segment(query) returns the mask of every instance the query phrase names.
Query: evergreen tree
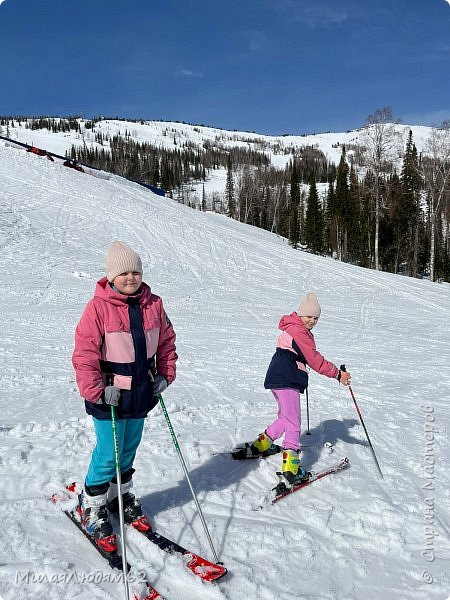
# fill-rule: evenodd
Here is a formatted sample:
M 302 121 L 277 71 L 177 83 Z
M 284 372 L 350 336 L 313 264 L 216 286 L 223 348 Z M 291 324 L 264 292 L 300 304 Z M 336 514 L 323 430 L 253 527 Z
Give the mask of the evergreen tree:
M 346 260 L 347 256 L 347 229 L 345 220 L 347 213 L 347 207 L 349 200 L 349 187 L 348 180 L 349 168 L 346 159 L 346 154 L 345 147 L 343 147 L 340 162 L 337 170 L 336 185 L 331 217 L 334 228 L 335 236 L 334 242 L 338 260 Z
M 389 259 L 390 268 L 394 273 L 398 273 L 402 264 L 406 262 L 407 237 L 409 226 L 409 215 L 407 210 L 405 210 L 405 197 L 399 176 L 395 173 L 391 178 L 389 182 L 388 200 L 389 212 L 389 223 L 391 231 L 391 242 L 392 246 Z
M 296 162 L 294 158 L 292 165 L 290 187 L 289 218 L 289 244 L 294 248 L 298 247 L 300 240 L 300 222 L 299 217 L 300 195 L 300 184 L 298 171 Z
M 202 187 L 202 193 L 201 210 L 204 212 L 206 212 L 207 208 L 206 199 L 205 186 L 203 182 Z
M 324 251 L 324 219 L 322 207 L 319 200 L 316 183 L 313 177 L 311 177 L 305 220 L 304 231 L 304 241 L 310 251 L 320 254 Z
M 328 254 L 332 254 L 334 249 L 333 245 L 333 241 L 335 238 L 335 233 L 333 229 L 333 216 L 335 197 L 334 193 L 333 178 L 329 182 L 328 192 L 325 201 L 324 217 L 325 233 L 325 238 L 327 250 Z
M 353 164 L 350 169 L 349 180 L 348 199 L 344 215 L 347 240 L 348 261 L 357 262 L 361 252 L 361 248 L 364 243 L 364 239 L 361 235 L 360 218 L 361 207 L 360 194 L 360 187 Z
M 407 245 L 407 273 L 413 276 L 417 276 L 418 264 L 419 242 L 420 216 L 420 192 L 423 187 L 423 181 L 420 172 L 417 151 L 416 147 L 412 140 L 412 131 L 410 130 L 408 136 L 400 179 L 402 187 L 402 210 L 403 214 L 401 218 L 404 218 L 408 225 L 407 237 L 406 241 Z
M 290 176 L 292 165 L 290 164 L 284 171 L 282 175 L 281 180 L 275 188 L 272 198 L 273 205 L 272 208 L 272 221 L 269 230 L 285 238 L 289 238 L 289 212 L 290 190 Z
M 374 217 L 374 213 L 372 209 L 373 203 L 372 197 L 374 184 L 372 180 L 373 176 L 371 172 L 368 172 L 363 180 L 359 185 L 359 233 L 361 241 L 358 258 L 358 262 L 361 266 L 370 267 L 374 265 L 374 242 L 373 233 L 374 227 L 373 223 Z
M 267 230 L 268 228 L 268 208 L 271 202 L 271 194 L 269 186 L 265 186 L 263 191 L 262 200 L 261 212 L 260 219 L 260 227 Z
M 232 218 L 236 218 L 236 207 L 234 195 L 234 187 L 232 167 L 231 155 L 228 155 L 227 162 L 227 172 L 225 192 L 226 199 L 227 205 L 227 216 Z

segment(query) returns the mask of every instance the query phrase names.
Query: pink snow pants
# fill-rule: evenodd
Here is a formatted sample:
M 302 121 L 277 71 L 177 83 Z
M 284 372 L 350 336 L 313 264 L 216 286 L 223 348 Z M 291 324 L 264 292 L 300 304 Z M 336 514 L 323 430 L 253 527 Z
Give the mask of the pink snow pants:
M 296 389 L 286 388 L 284 389 L 275 389 L 271 390 L 278 404 L 278 413 L 277 418 L 270 426 L 266 428 L 266 433 L 272 440 L 276 440 L 284 434 L 283 448 L 288 449 L 296 450 L 300 449 L 301 417 L 300 392 Z

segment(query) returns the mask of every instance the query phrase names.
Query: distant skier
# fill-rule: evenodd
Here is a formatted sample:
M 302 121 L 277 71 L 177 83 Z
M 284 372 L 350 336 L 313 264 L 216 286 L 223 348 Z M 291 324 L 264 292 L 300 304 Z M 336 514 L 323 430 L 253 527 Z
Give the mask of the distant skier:
M 33 145 L 32 145 L 28 147 L 26 151 L 32 153 L 33 153 L 39 156 L 45 156 L 45 151 L 40 149 L 41 148 L 36 147 Z
M 73 161 L 69 159 L 68 159 L 63 162 L 63 166 L 64 166 L 75 169 L 76 170 L 80 172 L 85 172 L 81 165 L 76 162 L 78 161 L 74 160 Z
M 86 306 L 75 332 L 75 348 L 72 359 L 80 394 L 84 398 L 87 413 L 93 417 L 96 439 L 83 490 L 79 499 L 79 510 L 83 527 L 96 539 L 97 544 L 109 553 L 118 547 L 107 511 L 118 512 L 117 488 L 110 405 L 116 406 L 118 444 L 119 448 L 124 512 L 125 521 L 142 530 L 148 530 L 150 526 L 139 502 L 131 492 L 134 458 L 141 439 L 145 417 L 158 401 L 157 395 L 175 380 L 177 355 L 175 345 L 175 334 L 171 323 L 165 312 L 161 298 L 153 294 L 149 286 L 141 280 L 143 271 L 140 257 L 127 244 L 118 241 L 111 243 L 106 256 L 107 275 L 97 282 L 94 296 Z
M 282 454 L 282 474 L 290 485 L 297 483 L 307 476 L 305 469 L 300 466 L 299 454 L 300 450 L 301 418 L 300 393 L 304 392 L 308 385 L 307 365 L 320 374 L 337 379 L 344 385 L 349 385 L 351 381 L 351 374 L 340 370 L 332 363 L 326 360 L 316 349 L 314 338 L 311 330 L 317 323 L 322 311 L 315 293 L 308 293 L 300 305 L 298 311 L 282 317 L 279 323 L 279 328 L 282 332 L 278 338 L 276 351 L 271 361 L 265 378 L 264 387 L 271 390 L 278 405 L 278 416 L 252 444 L 247 444 L 245 450 L 250 457 L 271 454 L 271 447 L 275 452 L 274 442 L 284 434 Z

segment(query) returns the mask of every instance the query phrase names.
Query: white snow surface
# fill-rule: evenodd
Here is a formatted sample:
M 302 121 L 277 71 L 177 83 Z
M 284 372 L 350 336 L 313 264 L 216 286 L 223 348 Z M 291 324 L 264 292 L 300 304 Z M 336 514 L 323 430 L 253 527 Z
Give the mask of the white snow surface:
M 123 599 L 123 586 L 115 582 L 94 581 L 93 574 L 110 573 L 104 561 L 49 498 L 67 483 L 84 479 L 94 441 L 93 427 L 77 389 L 71 364 L 74 328 L 104 269 L 104 254 L 112 240 L 124 240 L 142 255 L 145 279 L 162 299 L 177 332 L 178 378 L 165 394 L 165 400 L 218 554 L 230 573 L 217 584 L 204 584 L 182 566 L 178 557 L 168 555 L 133 531 L 127 537 L 129 559 L 168 600 L 363 600 L 445 600 L 449 594 L 450 525 L 449 426 L 450 286 L 372 271 L 291 249 L 284 239 L 217 214 L 198 212 L 112 175 L 109 180 L 95 178 L 0 143 L 0 238 L 2 273 L 0 356 L 1 417 L 0 426 L 0 597 L 6 600 Z M 311 436 L 306 436 L 306 412 L 303 400 L 303 466 L 318 470 L 348 455 L 351 467 L 326 478 L 273 506 L 267 503 L 281 458 L 235 463 L 227 453 L 236 443 L 251 440 L 272 421 L 277 410 L 270 392 L 263 389 L 263 379 L 275 346 L 279 317 L 296 309 L 305 292 L 317 292 L 323 312 L 315 332 L 318 349 L 337 365 L 344 361 L 353 375 L 353 388 L 385 478 L 380 480 L 349 392 L 335 381 L 311 373 L 309 395 Z M 161 410 L 157 407 L 149 416 L 136 460 L 135 489 L 157 530 L 208 558 L 213 559 Z M 326 440 L 334 443 L 331 451 L 322 445 Z

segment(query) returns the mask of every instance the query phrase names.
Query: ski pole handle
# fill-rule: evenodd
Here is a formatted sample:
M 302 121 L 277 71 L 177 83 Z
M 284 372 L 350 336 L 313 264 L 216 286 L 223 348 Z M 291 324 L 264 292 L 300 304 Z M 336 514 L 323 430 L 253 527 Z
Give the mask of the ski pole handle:
M 351 380 L 350 375 L 346 369 L 345 365 L 344 364 L 340 366 L 340 368 L 338 378 L 339 383 L 340 383 L 345 386 L 349 387 L 350 385 Z M 344 378 L 342 377 L 342 373 L 347 373 L 348 375 Z

